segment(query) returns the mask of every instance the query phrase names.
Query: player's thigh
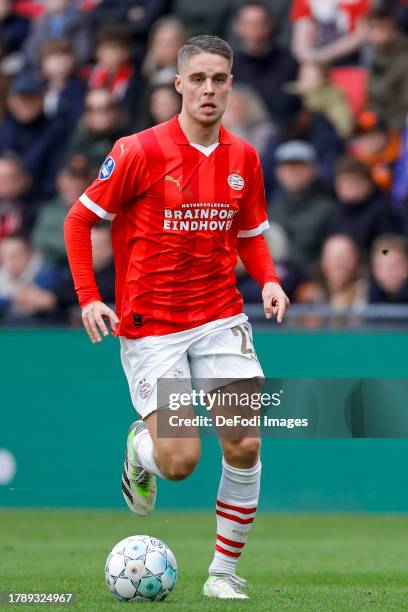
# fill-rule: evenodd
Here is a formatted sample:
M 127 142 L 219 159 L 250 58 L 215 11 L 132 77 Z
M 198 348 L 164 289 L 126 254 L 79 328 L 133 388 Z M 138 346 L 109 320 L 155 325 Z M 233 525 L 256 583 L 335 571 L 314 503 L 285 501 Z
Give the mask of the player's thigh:
M 218 381 L 223 380 L 227 384 L 236 380 L 256 378 L 263 381 L 264 377 L 263 371 L 255 351 L 251 325 L 247 321 L 229 328 L 215 331 L 207 334 L 193 343 L 188 350 L 188 354 L 191 374 L 195 382 L 199 379 L 201 388 L 213 389 L 219 386 Z
M 187 355 L 187 343 L 181 339 L 172 343 L 170 335 L 163 337 L 144 338 L 140 340 L 130 340 L 120 337 L 121 349 L 121 361 L 126 376 L 133 405 L 139 416 L 143 419 L 165 405 L 169 394 L 173 391 L 181 393 L 191 391 L 191 375 Z
M 264 375 L 253 345 L 252 330 L 248 322 L 209 334 L 189 348 L 190 367 L 196 386 L 211 394 L 211 415 L 216 425 L 216 430 L 222 446 L 224 456 L 229 463 L 238 467 L 250 467 L 257 462 L 260 448 L 260 420 L 259 401 Z

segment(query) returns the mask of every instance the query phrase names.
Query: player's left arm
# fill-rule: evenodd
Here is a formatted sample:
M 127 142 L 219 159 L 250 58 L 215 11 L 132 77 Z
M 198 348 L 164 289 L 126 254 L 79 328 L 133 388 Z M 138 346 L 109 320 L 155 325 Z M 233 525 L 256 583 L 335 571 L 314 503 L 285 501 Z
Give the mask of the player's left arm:
M 265 315 L 267 319 L 276 316 L 278 324 L 282 322 L 289 300 L 283 290 L 268 246 L 263 236 L 263 232 L 269 227 L 267 216 L 267 209 L 262 171 L 258 155 L 254 149 L 247 153 L 253 157 L 251 165 L 254 169 L 251 182 L 243 199 L 239 217 L 239 227 L 237 251 L 249 275 L 262 287 L 262 296 Z
M 269 248 L 263 235 L 261 234 L 252 237 L 238 238 L 238 253 L 248 274 L 262 287 L 262 296 L 265 315 L 267 319 L 276 316 L 278 324 L 282 322 L 286 309 L 289 304 L 289 300 L 282 288 L 274 264 Z

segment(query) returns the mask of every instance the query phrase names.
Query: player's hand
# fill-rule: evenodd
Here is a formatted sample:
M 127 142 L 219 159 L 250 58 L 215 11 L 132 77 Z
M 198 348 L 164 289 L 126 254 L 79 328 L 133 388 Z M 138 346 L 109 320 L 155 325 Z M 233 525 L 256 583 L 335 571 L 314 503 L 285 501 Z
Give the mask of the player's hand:
M 82 310 L 82 321 L 90 339 L 94 343 L 101 342 L 102 338 L 100 334 L 101 332 L 104 336 L 108 336 L 109 332 L 105 322 L 104 317 L 108 320 L 112 331 L 116 332 L 116 325 L 120 322 L 114 311 L 100 301 L 95 301 L 86 305 Z
M 269 282 L 264 285 L 262 293 L 263 303 L 265 315 L 267 320 L 276 315 L 277 321 L 280 325 L 282 321 L 289 303 L 290 303 L 288 298 L 279 284 L 273 282 Z

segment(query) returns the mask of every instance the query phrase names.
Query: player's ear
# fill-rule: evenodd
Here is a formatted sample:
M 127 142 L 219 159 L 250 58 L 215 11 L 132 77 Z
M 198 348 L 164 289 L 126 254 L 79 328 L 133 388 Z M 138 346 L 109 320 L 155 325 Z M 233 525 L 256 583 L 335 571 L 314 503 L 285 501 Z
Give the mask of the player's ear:
M 234 80 L 232 73 L 230 76 L 230 82 L 229 91 L 231 91 Z
M 176 91 L 181 94 L 182 93 L 182 89 L 181 78 L 179 74 L 176 74 L 174 77 L 174 82 Z

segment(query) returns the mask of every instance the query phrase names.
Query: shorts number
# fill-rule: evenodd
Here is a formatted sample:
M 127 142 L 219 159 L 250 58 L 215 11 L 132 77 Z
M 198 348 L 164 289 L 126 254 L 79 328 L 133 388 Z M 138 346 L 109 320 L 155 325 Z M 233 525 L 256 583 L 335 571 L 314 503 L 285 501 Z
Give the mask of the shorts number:
M 254 350 L 250 347 L 247 346 L 251 344 L 251 340 L 247 328 L 242 325 L 237 325 L 239 326 L 234 326 L 231 330 L 234 336 L 241 336 L 242 341 L 241 346 L 241 353 L 245 355 L 249 354 L 254 355 Z

